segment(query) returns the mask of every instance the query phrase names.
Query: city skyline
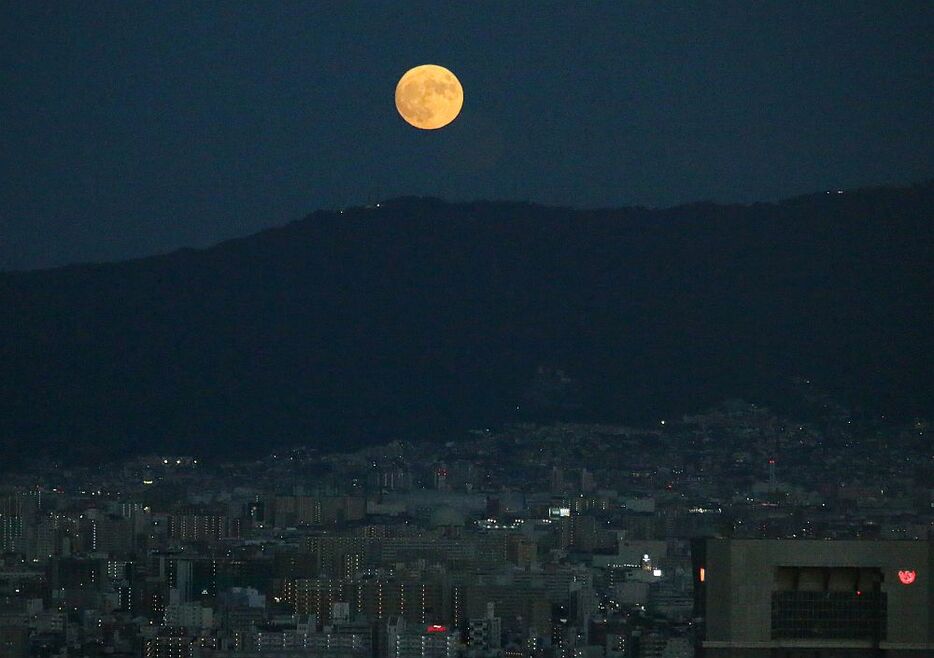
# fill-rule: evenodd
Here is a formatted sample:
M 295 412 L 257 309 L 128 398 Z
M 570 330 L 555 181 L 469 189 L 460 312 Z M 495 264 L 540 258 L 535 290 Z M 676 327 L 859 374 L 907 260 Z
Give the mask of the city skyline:
M 869 1 L 438 1 L 1 0 L 0 31 L 0 658 L 928 658 L 934 654 L 934 321 L 934 3 Z

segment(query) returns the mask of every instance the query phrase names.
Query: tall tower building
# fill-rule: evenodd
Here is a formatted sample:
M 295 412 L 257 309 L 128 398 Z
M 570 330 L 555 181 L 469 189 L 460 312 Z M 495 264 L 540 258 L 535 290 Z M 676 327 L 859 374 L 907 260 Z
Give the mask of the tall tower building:
M 934 553 L 931 541 L 889 541 L 743 540 L 711 539 L 696 541 L 692 549 L 695 592 L 695 616 L 704 620 L 699 630 L 699 655 L 714 658 L 742 658 L 807 656 L 865 658 L 881 656 L 916 658 L 934 655 Z

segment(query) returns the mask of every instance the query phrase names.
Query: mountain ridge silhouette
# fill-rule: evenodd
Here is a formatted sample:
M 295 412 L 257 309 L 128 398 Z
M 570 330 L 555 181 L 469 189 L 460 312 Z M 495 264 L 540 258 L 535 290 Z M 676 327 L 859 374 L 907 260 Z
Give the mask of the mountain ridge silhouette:
M 752 205 L 694 204 L 665 209 L 632 208 L 575 210 L 515 202 L 450 203 L 432 198 L 403 197 L 364 207 L 315 212 L 301 220 L 208 247 L 114 263 L 71 265 L 48 270 L 0 273 L 0 302 L 9 313 L 0 325 L 0 460 L 45 453 L 69 462 L 143 453 L 255 454 L 273 445 L 305 443 L 329 448 L 413 437 L 445 439 L 466 428 L 491 426 L 520 419 L 641 420 L 694 410 L 734 395 L 780 405 L 788 379 L 805 375 L 862 408 L 897 415 L 929 415 L 931 408 L 932 205 L 934 182 L 905 187 L 823 193 Z M 574 384 L 574 402 L 528 394 L 542 371 L 559 371 Z

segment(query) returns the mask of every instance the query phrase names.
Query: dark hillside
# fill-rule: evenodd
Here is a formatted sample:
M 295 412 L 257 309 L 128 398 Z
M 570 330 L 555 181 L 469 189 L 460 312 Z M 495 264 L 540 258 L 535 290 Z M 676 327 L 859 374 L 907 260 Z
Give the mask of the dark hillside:
M 932 408 L 932 216 L 934 185 L 804 197 L 777 204 L 582 211 L 509 203 L 450 204 L 430 199 L 401 199 L 339 213 L 318 212 L 299 222 L 211 248 L 113 264 L 75 266 L 45 271 L 0 274 L 0 460 L 48 448 L 69 459 L 133 452 L 250 453 L 293 441 L 332 447 L 404 436 L 429 436 L 526 417 L 638 420 L 700 407 L 731 396 L 779 403 L 790 377 L 807 376 L 868 409 L 890 414 L 930 415 Z M 535 390 L 558 369 L 567 383 Z

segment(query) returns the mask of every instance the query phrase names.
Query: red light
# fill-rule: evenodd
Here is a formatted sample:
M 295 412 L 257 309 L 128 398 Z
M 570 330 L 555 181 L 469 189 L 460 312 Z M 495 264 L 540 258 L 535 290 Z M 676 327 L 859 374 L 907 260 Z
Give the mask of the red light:
M 859 590 L 857 590 L 856 594 L 857 596 L 861 596 L 862 594 L 863 593 Z
M 442 633 L 447 631 L 447 627 L 443 625 L 433 624 L 427 626 L 427 633 Z
M 898 575 L 900 582 L 905 585 L 909 585 L 913 583 L 916 579 L 916 572 L 913 570 L 899 570 Z

